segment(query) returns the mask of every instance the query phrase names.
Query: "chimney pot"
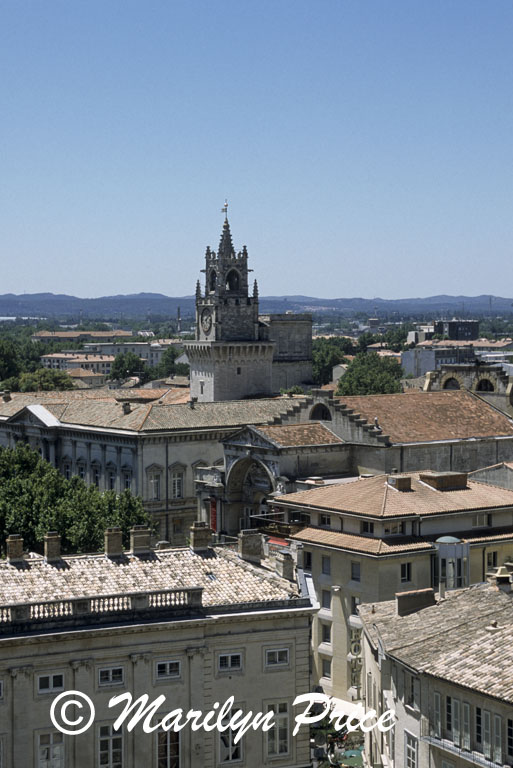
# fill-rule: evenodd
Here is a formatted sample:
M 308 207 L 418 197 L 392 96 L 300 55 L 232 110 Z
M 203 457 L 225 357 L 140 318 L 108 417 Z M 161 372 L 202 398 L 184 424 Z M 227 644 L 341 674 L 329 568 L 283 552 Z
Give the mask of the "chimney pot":
M 11 401 L 11 394 L 10 390 L 4 390 L 2 394 L 2 399 L 4 402 L 8 402 Z
M 147 554 L 151 552 L 151 548 L 150 539 L 151 533 L 149 528 L 143 525 L 135 525 L 130 531 L 130 549 L 133 554 Z
M 294 561 L 292 555 L 288 552 L 283 551 L 277 553 L 275 560 L 275 569 L 277 574 L 288 581 L 295 581 Z
M 190 548 L 195 552 L 203 552 L 208 550 L 212 543 L 212 529 L 208 527 L 206 522 L 202 521 L 195 521 L 190 529 Z
M 131 403 L 126 401 L 122 403 L 123 413 L 125 414 L 129 414 L 131 411 Z
M 263 541 L 261 533 L 256 529 L 247 529 L 241 531 L 238 536 L 238 554 L 240 558 L 249 562 L 260 564 L 263 556 Z
M 45 534 L 44 539 L 44 555 L 47 562 L 53 562 L 61 559 L 61 537 L 57 532 L 52 531 Z
M 120 527 L 108 527 L 104 533 L 104 545 L 105 555 L 109 557 L 120 556 L 123 554 L 122 536 L 122 531 Z
M 7 560 L 10 562 L 18 562 L 23 560 L 23 538 L 18 534 L 10 534 L 6 541 Z

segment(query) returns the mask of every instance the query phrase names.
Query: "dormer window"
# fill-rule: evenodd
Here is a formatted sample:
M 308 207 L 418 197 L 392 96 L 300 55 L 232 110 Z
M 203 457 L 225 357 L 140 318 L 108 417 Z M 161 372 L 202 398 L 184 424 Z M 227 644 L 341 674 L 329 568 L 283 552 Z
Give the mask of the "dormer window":
M 492 522 L 492 518 L 490 514 L 486 513 L 477 513 L 473 518 L 472 523 L 472 527 L 490 527 Z
M 361 521 L 361 533 L 364 535 L 374 535 L 374 522 L 368 521 Z

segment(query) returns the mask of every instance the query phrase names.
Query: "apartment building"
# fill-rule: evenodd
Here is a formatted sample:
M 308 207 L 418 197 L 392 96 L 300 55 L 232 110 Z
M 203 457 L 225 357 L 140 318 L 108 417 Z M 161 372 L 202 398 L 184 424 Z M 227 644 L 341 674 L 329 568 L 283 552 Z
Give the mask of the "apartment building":
M 391 600 L 397 592 L 433 587 L 443 580 L 451 590 L 484 581 L 489 571 L 513 559 L 513 491 L 469 480 L 466 473 L 424 471 L 405 475 L 382 475 L 325 486 L 273 498 L 272 507 L 284 523 L 301 520 L 304 527 L 289 537 L 298 548 L 298 560 L 312 577 L 320 607 L 312 629 L 313 675 L 326 693 L 344 699 L 360 700 L 363 694 L 361 643 L 361 620 L 358 613 L 359 605 Z
M 312 607 L 306 592 L 297 584 L 291 555 L 278 556 L 273 564 L 262 556 L 261 537 L 251 533 L 239 536 L 239 551 L 211 545 L 211 531 L 199 522 L 190 530 L 190 548 L 150 549 L 150 531 L 138 526 L 132 530 L 130 551 L 122 551 L 120 529 L 106 530 L 104 554 L 61 556 L 59 536 L 47 534 L 44 555 L 24 554 L 20 536 L 10 536 L 7 542 L 7 560 L 0 562 L 0 765 L 4 768 L 139 768 L 144 765 L 171 768 L 217 768 L 223 766 L 306 768 L 310 765 L 309 734 L 306 728 L 292 739 L 294 698 L 309 691 L 309 630 Z M 251 730 L 235 744 L 233 731 L 195 730 L 144 732 L 140 724 L 132 731 L 112 727 L 122 708 L 111 709 L 108 705 L 111 696 L 130 691 L 134 699 L 148 693 L 150 703 L 163 694 L 156 721 L 175 709 L 209 711 L 233 696 L 237 710 L 276 714 L 270 731 Z M 60 692 L 72 690 L 89 696 L 95 707 L 94 724 L 78 736 L 64 735 L 51 723 L 50 704 Z M 71 706 L 66 714 L 72 720 L 84 713 Z
M 396 717 L 395 728 L 384 735 L 376 731 L 366 737 L 366 765 L 387 768 L 455 768 L 513 766 L 513 654 L 511 644 L 513 615 L 510 565 L 500 568 L 490 582 L 438 596 L 432 590 L 399 594 L 394 601 L 362 606 L 365 707 L 380 712 L 393 709 Z

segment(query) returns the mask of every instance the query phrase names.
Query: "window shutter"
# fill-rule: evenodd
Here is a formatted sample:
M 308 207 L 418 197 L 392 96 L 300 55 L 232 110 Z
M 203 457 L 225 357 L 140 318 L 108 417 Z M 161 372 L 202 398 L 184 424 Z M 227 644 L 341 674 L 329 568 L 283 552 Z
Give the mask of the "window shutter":
M 500 715 L 494 715 L 494 732 L 493 755 L 493 760 L 494 762 L 502 764 L 502 721 Z
M 455 745 L 460 746 L 460 700 L 452 698 L 452 729 L 453 741 Z
M 414 679 L 413 688 L 414 698 L 413 705 L 416 710 L 420 709 L 420 681 L 419 677 Z
M 433 736 L 441 739 L 441 697 L 440 693 L 435 691 L 434 694 L 434 700 L 433 723 Z
M 491 717 L 489 711 L 483 710 L 483 751 L 486 758 L 491 758 Z
M 470 706 L 467 702 L 463 702 L 462 707 L 462 740 L 461 745 L 463 749 L 470 751 Z

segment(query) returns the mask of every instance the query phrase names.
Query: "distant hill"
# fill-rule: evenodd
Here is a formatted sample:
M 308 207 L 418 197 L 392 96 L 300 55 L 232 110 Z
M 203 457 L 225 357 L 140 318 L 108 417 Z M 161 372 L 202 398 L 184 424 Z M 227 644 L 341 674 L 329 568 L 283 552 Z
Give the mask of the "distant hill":
M 141 318 L 149 316 L 175 317 L 179 306 L 183 317 L 190 316 L 194 313 L 194 296 L 170 297 L 157 293 L 144 293 L 93 298 L 81 298 L 61 294 L 41 293 L 37 294 L 0 294 L 0 316 L 29 316 L 34 317 L 119 320 L 123 318 Z M 294 311 L 335 312 L 351 315 L 356 312 L 375 313 L 392 318 L 398 315 L 428 315 L 433 317 L 452 316 L 490 315 L 490 308 L 494 315 L 513 313 L 513 299 L 486 295 L 472 297 L 443 295 L 421 298 L 410 298 L 389 300 L 378 298 L 348 298 L 326 299 L 299 295 L 259 297 L 261 313 Z

